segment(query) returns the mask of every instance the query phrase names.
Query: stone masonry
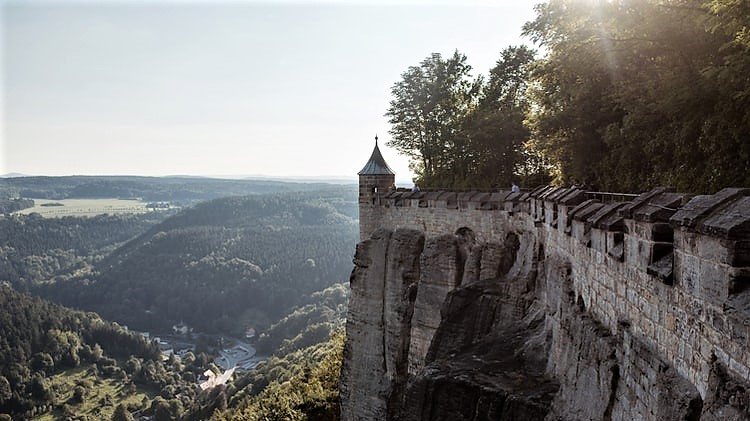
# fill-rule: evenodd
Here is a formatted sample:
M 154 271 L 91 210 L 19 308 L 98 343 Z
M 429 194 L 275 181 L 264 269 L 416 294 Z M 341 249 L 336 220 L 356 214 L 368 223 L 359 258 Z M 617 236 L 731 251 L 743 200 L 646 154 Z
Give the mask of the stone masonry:
M 593 372 L 611 372 L 601 389 L 601 409 L 611 419 L 656 419 L 674 419 L 658 410 L 660 401 L 679 402 L 683 419 L 700 419 L 701 401 L 705 419 L 721 419 L 721 414 L 733 414 L 735 420 L 750 415 L 750 278 L 750 189 L 727 188 L 713 195 L 692 197 L 663 187 L 632 197 L 605 197 L 575 189 L 542 187 L 527 193 L 365 191 L 360 203 L 362 240 L 375 236 L 360 247 L 385 247 L 397 239 L 376 229 L 401 230 L 399 236 L 409 235 L 411 247 L 422 248 L 421 260 L 438 259 L 444 267 L 398 261 L 398 265 L 406 265 L 393 292 L 379 291 L 371 305 L 382 306 L 382 294 L 420 295 L 419 287 L 439 288 L 440 293 L 431 293 L 436 308 L 425 308 L 425 299 L 408 314 L 397 308 L 390 326 L 387 317 L 367 322 L 377 324 L 389 341 L 376 345 L 396 347 L 397 360 L 383 365 L 384 372 L 418 372 L 433 334 L 438 329 L 440 305 L 447 293 L 462 282 L 451 274 L 488 244 L 503 244 L 511 233 L 521 240 L 518 255 L 508 273 L 531 270 L 522 260 L 538 252 L 535 261 L 562 262 L 565 275 L 541 276 L 548 292 L 563 284 L 582 316 L 571 310 L 551 311 L 547 320 L 553 336 L 547 372 L 564 385 L 582 381 L 567 374 L 571 366 L 569 350 L 581 346 L 571 339 L 585 331 L 594 333 L 592 352 L 602 354 Z M 593 415 L 575 412 L 561 399 L 551 403 L 560 420 Z M 411 330 L 410 339 L 419 338 L 418 344 L 401 344 L 391 329 Z M 464 230 L 472 233 L 475 244 L 455 244 L 455 234 Z M 383 398 L 403 384 L 380 384 Z M 438 249 L 448 257 L 430 252 L 433 242 L 454 242 Z M 463 278 L 473 282 L 483 277 L 467 271 Z M 342 393 L 356 393 L 356 385 L 342 386 Z M 365 287 L 353 274 L 352 289 Z M 381 401 L 376 414 L 384 416 L 387 405 Z M 350 412 L 344 419 L 367 419 Z M 738 387 L 726 392 L 727 381 Z M 567 313 L 581 322 L 569 323 Z M 738 396 L 725 402 L 716 397 Z M 362 346 L 373 349 L 375 342 Z M 542 292 L 538 299 L 549 300 Z M 348 343 L 346 352 L 355 352 Z

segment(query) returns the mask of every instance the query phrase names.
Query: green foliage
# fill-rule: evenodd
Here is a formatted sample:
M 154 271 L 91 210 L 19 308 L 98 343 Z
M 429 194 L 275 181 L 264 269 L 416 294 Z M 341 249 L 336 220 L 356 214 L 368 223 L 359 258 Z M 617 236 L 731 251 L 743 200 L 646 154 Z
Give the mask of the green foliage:
M 118 411 L 120 419 L 136 409 L 157 419 L 206 419 L 214 409 L 225 411 L 231 398 L 236 404 L 278 381 L 311 369 L 311 362 L 319 363 L 329 350 L 321 345 L 342 322 L 349 289 L 343 284 L 330 284 L 346 278 L 351 268 L 350 255 L 357 237 L 355 189 L 334 187 L 317 191 L 219 199 L 196 206 L 160 223 L 150 215 L 44 219 L 35 214 L 0 219 L 0 276 L 8 280 L 0 292 L 0 404 L 0 411 L 24 418 L 44 416 L 40 419 L 110 419 Z M 188 353 L 182 361 L 172 358 L 162 362 L 158 347 L 93 313 L 76 312 L 14 291 L 9 284 L 88 310 L 98 310 L 107 317 L 146 330 L 167 328 L 181 320 L 201 331 L 240 335 L 249 324 L 260 331 L 271 325 L 270 321 L 282 318 L 265 333 L 266 346 L 277 356 L 237 384 L 214 388 L 196 401 L 195 379 L 211 365 L 212 357 L 200 352 Z M 304 411 L 325 411 L 331 408 L 325 399 Z M 294 314 L 281 318 L 292 308 Z
M 342 198 L 354 201 L 354 189 L 333 189 L 319 192 L 224 198 L 200 204 L 168 219 L 98 262 L 93 271 L 68 281 L 45 285 L 36 291 L 69 305 L 96 311 L 103 316 L 140 330 L 170 329 L 173 324 L 184 322 L 198 331 L 242 336 L 248 324 L 259 330 L 304 301 L 306 296 L 346 278 L 351 269 L 350 256 L 357 238 L 358 227 L 355 221 L 336 210 Z
M 34 206 L 34 200 L 30 199 L 17 198 L 7 199 L 0 198 L 0 214 L 8 214 L 20 210 L 32 207 Z
M 745 2 L 688 0 L 667 3 L 653 0 L 622 0 L 607 2 L 587 2 L 555 0 L 537 6 L 537 18 L 524 27 L 524 32 L 544 47 L 548 54 L 536 64 L 531 83 L 535 107 L 529 118 L 532 135 L 531 145 L 554 164 L 558 183 L 569 183 L 574 179 L 587 180 L 606 190 L 641 192 L 657 185 L 671 185 L 688 192 L 712 192 L 727 185 L 750 185 L 750 145 L 746 137 L 750 126 L 750 87 L 745 76 L 750 70 L 746 29 L 750 16 L 750 9 Z
M 87 402 L 93 382 L 80 376 L 75 382 L 62 384 L 56 379 L 64 373 L 76 370 L 80 373 L 90 371 L 82 369 L 95 364 L 99 366 L 103 375 L 110 366 L 114 372 L 122 371 L 117 367 L 118 362 L 106 355 L 129 355 L 135 359 L 161 365 L 160 352 L 155 345 L 147 342 L 141 337 L 102 320 L 96 314 L 74 311 L 38 298 L 19 293 L 5 285 L 0 287 L 0 308 L 5 309 L 0 314 L 0 412 L 21 416 L 25 414 L 47 412 L 55 405 L 65 403 L 70 409 Z M 192 390 L 192 385 L 182 386 L 185 390 Z
M 501 57 L 490 71 L 487 83 L 483 85 L 482 94 L 477 107 L 467 116 L 462 129 L 469 142 L 469 154 L 470 160 L 464 186 L 479 187 L 510 187 L 513 182 L 529 185 L 544 184 L 546 168 L 542 159 L 529 153 L 526 147 L 530 132 L 523 122 L 531 106 L 527 95 L 529 70 L 534 60 L 534 51 L 525 46 L 507 48 L 501 52 Z
M 274 324 L 265 332 L 259 338 L 256 345 L 258 352 L 265 355 L 285 355 L 294 351 L 325 341 L 335 330 L 341 326 L 345 317 L 349 293 L 348 285 L 342 283 L 338 283 L 322 291 L 311 294 L 310 303 L 297 308 Z
M 0 219 L 0 280 L 8 280 L 18 289 L 27 290 L 43 282 L 65 280 L 71 277 L 70 272 L 84 272 L 90 269 L 95 259 L 108 248 L 133 238 L 160 221 L 162 217 L 158 214 L 124 215 L 102 215 L 94 217 L 79 217 L 45 218 L 33 215 L 15 215 Z
M 211 420 L 222 421 L 236 420 L 249 421 L 317 420 L 337 420 L 339 416 L 339 406 L 338 391 L 344 336 L 342 328 L 328 341 L 291 354 L 282 360 L 272 359 L 258 370 L 272 372 L 281 367 L 284 375 L 272 380 L 271 384 L 255 395 L 241 398 L 235 408 L 215 413 Z
M 393 99 L 386 113 L 392 125 L 392 146 L 411 158 L 411 164 L 424 188 L 469 188 L 506 186 L 514 179 L 529 187 L 549 181 L 550 175 L 556 184 L 585 183 L 589 188 L 611 191 L 641 192 L 660 185 L 672 186 L 683 192 L 710 193 L 727 186 L 750 185 L 750 81 L 750 4 L 743 0 L 624 0 L 602 1 L 550 0 L 536 6 L 536 19 L 524 25 L 523 32 L 541 47 L 543 56 L 533 61 L 533 52 L 525 47 L 508 47 L 487 79 L 471 77 L 463 55 L 457 54 L 446 60 L 436 53 L 408 70 L 392 88 Z
M 134 421 L 134 418 L 124 405 L 121 404 L 116 407 L 111 419 L 111 421 Z
M 466 62 L 466 56 L 456 51 L 452 57 L 445 59 L 439 54 L 435 53 L 423 60 L 419 66 L 412 66 L 402 74 L 402 80 L 394 84 L 392 91 L 393 99 L 386 114 L 392 126 L 390 132 L 393 138 L 388 144 L 411 158 L 411 166 L 423 184 L 430 184 L 434 178 L 444 176 L 449 166 L 445 161 L 463 157 L 466 151 L 466 139 L 460 135 L 462 122 L 475 105 L 478 97 L 481 79 L 473 79 L 470 73 L 471 67 Z M 453 171 L 466 171 L 463 162 L 455 162 L 451 166 Z
M 525 46 L 505 48 L 495 66 L 490 71 L 489 79 L 472 78 L 465 56 L 457 52 L 450 58 L 445 60 L 438 54 L 433 54 L 417 66 L 410 67 L 392 89 L 393 99 L 386 114 L 390 119 L 392 140 L 389 144 L 411 158 L 411 166 L 422 186 L 435 188 L 494 187 L 503 186 L 508 187 L 519 178 L 529 181 L 545 171 L 544 161 L 529 154 L 525 147 L 530 133 L 523 123 L 530 106 L 526 93 L 529 67 L 534 58 L 534 52 Z
M 294 419 L 304 413 L 310 419 L 332 419 L 334 411 L 338 417 L 337 399 L 338 371 L 317 383 L 311 380 L 310 387 L 322 382 L 326 397 L 319 396 L 324 393 L 317 389 L 305 391 L 295 390 L 290 392 L 303 400 L 292 405 L 287 397 L 280 397 L 277 404 L 269 403 L 275 398 L 267 397 L 262 403 L 256 398 L 268 390 L 278 390 L 280 385 L 292 381 L 295 377 L 310 378 L 311 370 L 317 373 L 312 377 L 324 377 L 321 373 L 338 369 L 336 364 L 340 365 L 340 351 L 337 347 L 341 346 L 344 318 L 348 296 L 348 286 L 342 283 L 312 294 L 305 305 L 297 308 L 269 328 L 258 341 L 257 348 L 261 353 L 267 352 L 274 354 L 251 371 L 237 377 L 233 383 L 225 388 L 217 387 L 201 394 L 185 416 L 186 421 L 205 419 L 217 410 L 225 412 L 225 416 L 237 415 L 254 402 L 263 407 L 262 415 L 271 419 L 287 418 Z M 295 404 L 300 408 L 294 409 Z

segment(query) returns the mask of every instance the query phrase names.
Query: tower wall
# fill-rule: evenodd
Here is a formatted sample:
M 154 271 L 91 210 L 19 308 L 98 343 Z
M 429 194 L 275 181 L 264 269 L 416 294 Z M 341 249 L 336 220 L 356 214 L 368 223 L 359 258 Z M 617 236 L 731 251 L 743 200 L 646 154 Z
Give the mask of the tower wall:
M 372 175 L 359 175 L 359 209 L 360 231 L 360 242 L 369 238 L 373 231 L 381 225 L 382 217 L 384 213 L 380 201 L 381 195 L 391 190 L 395 183 L 395 175 L 391 174 L 376 174 Z

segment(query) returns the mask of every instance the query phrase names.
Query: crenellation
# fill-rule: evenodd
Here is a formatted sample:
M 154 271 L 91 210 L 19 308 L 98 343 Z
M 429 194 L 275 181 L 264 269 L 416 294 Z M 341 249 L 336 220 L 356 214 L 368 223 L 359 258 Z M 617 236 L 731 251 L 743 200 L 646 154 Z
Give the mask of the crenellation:
M 572 218 L 571 227 L 571 236 L 577 240 L 582 245 L 589 248 L 591 244 L 591 224 L 587 220 L 604 206 L 603 204 L 595 201 L 588 201 L 584 202 L 585 206 L 580 205 L 570 211 L 570 217 Z

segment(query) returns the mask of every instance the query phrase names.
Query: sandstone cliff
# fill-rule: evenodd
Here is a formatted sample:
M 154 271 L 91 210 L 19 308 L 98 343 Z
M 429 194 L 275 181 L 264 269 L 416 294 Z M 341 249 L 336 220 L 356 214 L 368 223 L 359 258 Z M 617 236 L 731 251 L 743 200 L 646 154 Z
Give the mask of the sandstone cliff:
M 592 316 L 583 297 L 577 296 L 571 264 L 564 255 L 543 250 L 540 235 L 532 223 L 498 237 L 504 241 L 482 241 L 469 229 L 459 229 L 455 233 L 426 238 L 422 231 L 413 229 L 379 230 L 357 247 L 351 279 L 351 295 L 341 382 L 342 420 L 630 420 L 634 419 L 685 420 L 749 419 L 750 395 L 747 380 L 728 374 L 721 363 L 714 360 L 709 388 L 704 400 L 694 385 L 679 374 L 633 332 L 627 320 L 622 320 L 614 331 Z

